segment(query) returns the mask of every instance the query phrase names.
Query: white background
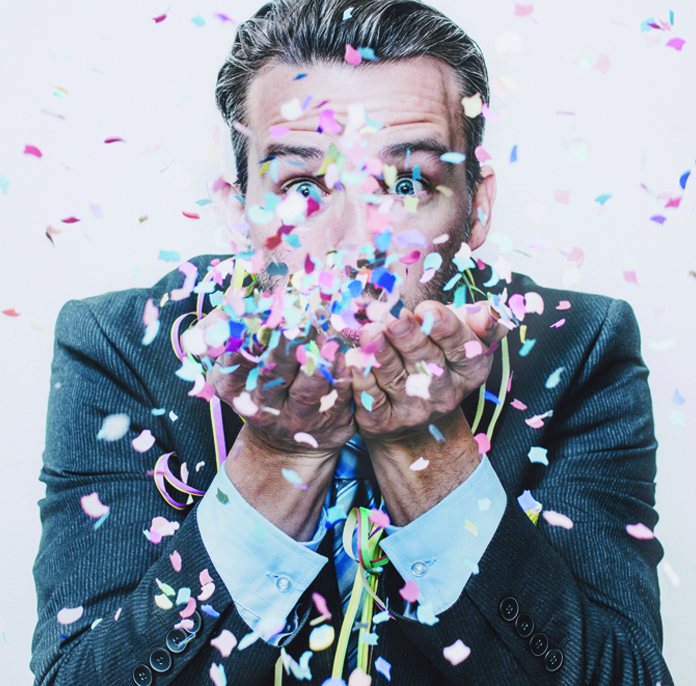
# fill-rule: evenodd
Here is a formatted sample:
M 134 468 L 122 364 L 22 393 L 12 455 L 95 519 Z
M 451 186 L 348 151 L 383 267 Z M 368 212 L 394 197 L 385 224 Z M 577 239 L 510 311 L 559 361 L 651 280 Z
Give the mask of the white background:
M 219 207 L 195 205 L 222 171 L 234 169 L 229 143 L 213 97 L 217 72 L 233 39 L 234 25 L 213 16 L 216 11 L 242 21 L 259 5 L 255 2 L 123 0 L 119 2 L 27 0 L 5 4 L 0 15 L 0 182 L 9 181 L 6 192 L 0 189 L 0 310 L 15 308 L 20 317 L 0 316 L 1 429 L 0 472 L 4 488 L 0 503 L 0 673 L 3 684 L 29 684 L 30 639 L 36 617 L 31 567 L 41 533 L 36 502 L 44 495 L 37 477 L 40 469 L 54 321 L 62 302 L 110 290 L 149 285 L 178 264 L 158 260 L 159 250 L 177 250 L 183 259 L 206 252 L 221 252 Z M 515 270 L 527 273 L 542 284 L 611 295 L 631 302 L 642 326 L 644 358 L 649 366 L 659 444 L 657 494 L 661 519 L 655 531 L 667 550 L 660 568 L 667 661 L 678 684 L 694 684 L 693 649 L 696 644 L 695 455 L 694 303 L 696 282 L 696 177 L 681 191 L 678 178 L 693 167 L 696 154 L 696 4 L 691 0 L 537 1 L 532 17 L 515 17 L 513 1 L 435 2 L 481 43 L 492 79 L 511 78 L 517 87 L 492 97 L 493 112 L 506 112 L 503 120 L 489 124 L 485 144 L 499 176 L 499 195 L 493 218 L 495 235 L 479 254 L 494 262 L 502 251 Z M 641 21 L 652 16 L 668 22 L 671 8 L 676 19 L 672 30 L 641 32 Z M 567 258 L 573 246 L 585 252 L 578 270 Z M 687 40 L 681 52 L 664 45 L 673 36 Z M 45 234 L 47 225 L 62 229 L 51 244 Z M 570 191 L 567 205 L 554 200 L 554 191 Z M 40 148 L 43 158 L 23 154 L 26 144 Z M 682 195 L 681 207 L 664 209 L 669 198 Z M 182 211 L 199 211 L 201 220 L 184 218 Z M 625 271 L 635 271 L 638 284 L 625 281 Z M 658 213 L 668 217 L 663 226 L 649 219 Z M 512 146 L 518 145 L 518 162 L 509 162 Z M 603 206 L 594 199 L 602 194 L 612 194 Z M 124 142 L 104 144 L 109 137 L 123 137 Z M 673 403 L 677 388 L 685 403 Z M 61 223 L 72 215 L 79 223 Z

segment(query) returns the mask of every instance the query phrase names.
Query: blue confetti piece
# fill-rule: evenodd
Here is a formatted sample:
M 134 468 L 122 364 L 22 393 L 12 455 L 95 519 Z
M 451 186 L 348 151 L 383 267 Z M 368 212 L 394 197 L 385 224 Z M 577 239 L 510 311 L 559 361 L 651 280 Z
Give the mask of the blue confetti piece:
M 151 413 L 154 416 L 160 416 L 166 413 L 166 408 L 152 408 Z
M 191 596 L 191 589 L 187 587 L 183 587 L 179 589 L 177 597 L 175 604 L 178 605 L 184 605 L 188 604 Z
M 10 182 L 9 178 L 4 174 L 0 174 L 0 188 L 4 192 L 2 193 L 7 194 L 7 190 L 9 186 Z
M 401 310 L 404 308 L 404 304 L 402 299 L 398 299 L 400 300 L 394 305 L 390 311 L 391 315 L 398 319 L 400 315 Z
M 429 430 L 432 436 L 438 441 L 445 441 L 445 439 L 443 435 L 439 429 L 433 424 L 429 424 Z
M 210 604 L 204 604 L 201 606 L 201 610 L 206 614 L 214 618 L 218 618 L 220 617 L 220 613 L 215 610 Z
M 467 565 L 472 570 L 472 574 L 475 575 L 479 573 L 479 565 L 472 559 L 468 557 L 463 557 L 460 563 Z
M 343 16 L 343 21 L 345 21 L 351 18 L 352 18 L 353 7 L 349 7 L 344 11 Z
M 534 498 L 529 490 L 524 490 L 521 496 L 517 498 L 518 503 L 524 512 L 539 507 L 541 504 L 537 501 Z
M 444 287 L 443 289 L 444 291 L 448 291 L 452 289 L 459 281 L 462 277 L 461 273 L 456 275 L 450 279 Z
M 423 317 L 423 321 L 420 328 L 423 333 L 427 336 L 429 336 L 431 332 L 434 322 L 434 318 L 432 312 L 428 311 Z
M 205 25 L 205 20 L 200 16 L 198 15 L 194 17 L 191 20 L 197 27 L 201 27 Z
M 245 390 L 250 392 L 256 389 L 258 382 L 258 378 L 260 371 L 259 367 L 253 367 L 249 372 L 246 381 L 245 386 Z
M 650 17 L 648 18 L 647 18 L 641 22 L 641 32 L 646 32 L 652 30 L 652 28 L 649 24 L 655 24 L 654 17 Z
M 519 355 L 523 357 L 527 356 L 534 346 L 536 341 L 535 339 L 526 339 L 520 350 Z
M 518 158 L 517 156 L 517 152 L 518 146 L 516 145 L 512 148 L 510 156 L 510 163 L 512 163 L 516 162 Z
M 328 529 L 332 528 L 338 521 L 344 520 L 348 517 L 345 512 L 341 507 L 337 506 L 331 506 L 327 511 L 327 519 L 324 526 Z
M 94 529 L 96 530 L 100 528 L 106 520 L 110 514 L 111 513 L 107 512 L 99 518 L 94 524 Z
M 324 377 L 324 378 L 332 384 L 334 384 L 337 382 L 330 372 L 326 367 L 320 365 L 318 368 L 320 372 Z
M 672 10 L 671 9 L 669 15 L 670 25 L 674 26 L 674 11 Z
M 535 446 L 530 448 L 528 455 L 530 462 L 542 464 L 548 467 L 547 449 Z
M 677 388 L 673 397 L 672 402 L 674 404 L 680 405 L 685 403 L 685 399 L 679 392 Z
M 419 165 L 417 165 L 413 167 L 412 174 L 412 179 L 415 180 L 421 180 L 421 169 Z
M 176 251 L 172 251 L 160 250 L 159 253 L 158 259 L 165 261 L 180 262 L 181 258 L 180 253 Z
M 360 55 L 364 59 L 371 61 L 379 61 L 375 54 L 373 49 L 368 47 L 358 47 L 357 50 Z
M 484 399 L 492 402 L 497 405 L 500 405 L 501 403 L 498 397 L 498 396 L 487 390 L 484 393 Z
M 277 263 L 273 262 L 268 265 L 266 271 L 269 276 L 284 276 L 288 274 L 288 266 L 284 263 Z
M 553 372 L 548 378 L 545 383 L 546 388 L 549 389 L 555 388 L 560 382 L 560 378 L 561 374 L 565 371 L 565 367 L 560 367 Z
M 147 325 L 142 341 L 141 340 L 142 345 L 147 346 L 151 344 L 159 331 L 160 323 L 159 319 Z
M 388 293 L 392 292 L 396 281 L 396 277 L 392 274 L 388 272 L 384 272 L 378 281 L 378 286 L 385 289 Z
M 682 175 L 679 180 L 680 188 L 685 189 L 686 184 L 689 177 L 691 173 L 690 169 Z
M 447 152 L 440 156 L 440 160 L 454 164 L 461 164 L 466 159 L 466 155 L 456 152 Z
M 495 286 L 500 280 L 500 278 L 495 269 L 491 267 L 491 275 L 488 281 L 482 285 L 488 288 Z
M 302 485 L 303 483 L 302 479 L 295 470 L 290 469 L 282 468 L 282 474 L 285 479 L 289 482 L 295 485 Z
M 363 286 L 362 282 L 357 280 L 352 280 L 348 285 L 348 289 L 352 298 L 357 298 L 362 294 L 363 290 Z
M 612 198 L 612 194 L 602 194 L 595 198 L 595 202 L 597 202 L 601 204 L 599 205 L 604 205 L 608 199 Z
M 423 605 L 418 605 L 416 611 L 416 615 L 419 622 L 426 625 L 431 626 L 439 622 L 439 618 L 435 614 L 431 603 L 427 603 Z
M 373 396 L 372 396 L 365 391 L 362 391 L 361 396 L 361 403 L 370 413 L 372 410 L 374 400 Z
M 277 386 L 281 385 L 286 381 L 282 378 L 277 378 L 263 384 L 262 389 L 265 391 L 269 390 Z
M 391 231 L 387 230 L 375 236 L 374 240 L 376 246 L 380 252 L 386 252 L 391 244 L 392 239 L 392 235 Z
M 202 207 L 212 203 L 213 201 L 210 199 L 202 199 L 194 202 L 196 204 Z
M 441 267 L 442 263 L 442 255 L 437 252 L 433 252 L 426 255 L 423 264 L 423 270 L 433 269 L 437 270 Z
M 390 663 L 380 656 L 376 660 L 374 664 L 375 670 L 381 674 L 389 681 L 391 680 L 390 671 L 391 667 Z
M 478 218 L 481 224 L 485 226 L 487 221 L 487 215 L 481 210 L 480 206 L 477 210 Z
M 299 80 L 307 76 L 307 73 L 300 73 L 296 76 L 295 76 L 293 80 Z
M 239 369 L 240 365 L 240 364 L 230 366 L 226 367 L 222 367 L 222 365 L 219 369 L 219 372 L 223 374 L 230 374 Z
M 338 677 L 330 677 L 322 682 L 321 686 L 346 686 L 346 682 L 342 678 Z

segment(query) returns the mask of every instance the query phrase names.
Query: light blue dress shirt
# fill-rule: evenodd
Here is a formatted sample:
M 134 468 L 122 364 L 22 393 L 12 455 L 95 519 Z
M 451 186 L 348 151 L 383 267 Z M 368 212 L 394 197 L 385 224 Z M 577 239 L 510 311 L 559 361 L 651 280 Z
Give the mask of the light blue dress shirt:
M 296 541 L 274 526 L 245 501 L 233 485 L 224 468 L 219 471 L 197 509 L 198 526 L 208 553 L 242 617 L 251 629 L 264 636 L 267 628 L 284 626 L 301 596 L 328 560 L 316 552 L 326 532 L 328 497 L 313 539 L 307 542 Z M 404 527 L 389 526 L 381 547 L 404 580 L 413 580 L 420 589 L 419 606 L 428 606 L 436 616 L 456 602 L 472 573 L 477 573 L 478 565 L 502 518 L 507 502 L 506 493 L 485 454 L 476 470 L 456 489 L 433 508 Z M 355 456 L 343 450 L 336 472 L 345 478 L 356 471 Z M 227 501 L 218 497 L 218 491 L 227 495 Z

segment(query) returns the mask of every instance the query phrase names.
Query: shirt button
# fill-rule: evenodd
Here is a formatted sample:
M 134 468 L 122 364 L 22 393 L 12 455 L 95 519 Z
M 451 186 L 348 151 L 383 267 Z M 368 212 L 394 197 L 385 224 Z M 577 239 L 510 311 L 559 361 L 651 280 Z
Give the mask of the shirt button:
M 519 605 L 516 599 L 512 597 L 507 597 L 501 601 L 499 609 L 504 620 L 510 622 L 515 620 L 519 612 Z
M 162 648 L 158 648 L 151 653 L 149 661 L 152 668 L 155 672 L 162 673 L 168 671 L 172 664 L 172 658 L 169 652 Z
M 292 583 L 290 579 L 284 576 L 280 576 L 276 581 L 276 585 L 278 589 L 281 593 L 286 593 L 290 591 L 292 587 Z
M 153 679 L 152 673 L 150 669 L 145 665 L 137 665 L 133 671 L 133 679 L 134 683 L 138 686 L 151 686 Z
M 561 650 L 557 649 L 549 650 L 544 659 L 544 663 L 546 670 L 550 672 L 554 672 L 558 670 L 561 666 L 563 662 L 564 656 Z
M 411 567 L 411 571 L 414 576 L 419 577 L 424 576 L 427 572 L 427 566 L 422 562 L 419 561 L 414 563 Z

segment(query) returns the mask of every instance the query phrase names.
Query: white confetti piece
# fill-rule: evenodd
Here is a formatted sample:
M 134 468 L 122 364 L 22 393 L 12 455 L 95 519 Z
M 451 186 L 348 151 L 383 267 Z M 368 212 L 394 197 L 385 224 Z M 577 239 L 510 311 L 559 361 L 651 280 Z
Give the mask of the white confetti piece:
M 552 511 L 544 511 L 542 515 L 548 524 L 552 526 L 561 527 L 567 529 L 572 529 L 574 525 L 572 520 L 565 515 Z
M 226 629 L 224 629 L 220 634 L 220 635 L 210 641 L 211 646 L 217 649 L 221 653 L 222 657 L 227 658 L 231 653 L 237 644 L 237 640 L 233 633 Z
M 164 594 L 160 594 L 155 596 L 155 602 L 157 606 L 164 610 L 168 610 L 172 608 L 173 604 L 171 600 Z
M 478 499 L 478 505 L 479 511 L 487 511 L 490 507 L 491 503 L 490 499 L 486 498 L 482 499 Z
M 336 389 L 333 389 L 330 393 L 320 398 L 320 407 L 319 412 L 325 412 L 332 408 L 335 404 L 338 397 L 338 393 Z
M 289 482 L 293 484 L 298 486 L 303 485 L 303 481 L 296 471 L 291 469 L 282 468 L 282 474 L 285 479 Z
M 57 615 L 57 620 L 60 624 L 65 625 L 72 624 L 77 621 L 82 617 L 84 610 L 83 606 L 79 606 L 74 608 L 64 608 L 59 611 Z
M 480 341 L 476 340 L 472 340 L 464 343 L 464 349 L 466 357 L 469 359 L 479 356 L 483 353 L 483 346 Z
M 429 375 L 422 373 L 417 373 L 415 374 L 411 374 L 407 377 L 405 387 L 406 394 L 410 397 L 419 397 L 426 400 L 431 398 L 429 388 L 431 382 L 431 378 Z
M 133 449 L 140 453 L 144 453 L 151 449 L 154 444 L 156 439 L 149 430 L 143 430 L 132 442 Z
M 93 518 L 98 519 L 109 513 L 110 509 L 109 507 L 101 503 L 98 493 L 94 492 L 90 494 L 82 497 L 80 501 L 82 508 L 87 515 Z
M 439 618 L 434 614 L 432 603 L 426 603 L 417 607 L 416 614 L 417 618 L 419 622 L 426 625 L 431 626 L 439 622 Z
M 348 682 L 348 686 L 371 686 L 372 682 L 372 677 L 368 675 L 360 668 L 356 668 L 350 675 Z
M 481 98 L 480 94 L 476 93 L 475 95 L 463 98 L 462 101 L 462 105 L 464 109 L 465 116 L 469 118 L 475 118 L 481 114 L 483 102 Z
M 243 391 L 239 396 L 233 398 L 232 403 L 235 410 L 239 414 L 243 416 L 250 417 L 257 413 L 259 408 L 253 401 L 250 395 L 247 391 Z
M 281 116 L 287 121 L 293 121 L 299 118 L 303 112 L 301 103 L 299 98 L 294 98 L 289 101 L 281 105 Z
M 409 466 L 409 469 L 416 472 L 421 471 L 427 468 L 430 463 L 430 461 L 421 456 L 414 462 Z
M 121 439 L 128 432 L 130 425 L 130 417 L 126 414 L 116 414 L 110 415 L 105 418 L 96 437 L 101 440 L 114 441 Z
M 530 462 L 535 463 L 539 463 L 548 466 L 547 449 L 535 446 L 530 449 L 528 455 Z
M 455 643 L 443 649 L 443 655 L 454 667 L 467 659 L 471 653 L 471 649 L 462 642 L 459 638 Z
M 202 586 L 201 593 L 197 597 L 198 600 L 202 602 L 208 600 L 213 594 L 215 590 L 215 585 L 212 581 Z
M 314 448 L 318 448 L 318 443 L 314 437 L 307 433 L 303 432 L 297 432 L 294 436 L 294 440 L 299 443 L 303 443 L 309 445 Z

